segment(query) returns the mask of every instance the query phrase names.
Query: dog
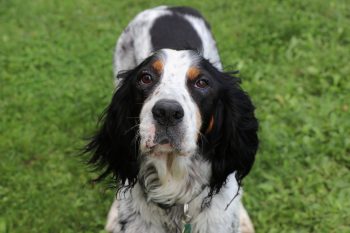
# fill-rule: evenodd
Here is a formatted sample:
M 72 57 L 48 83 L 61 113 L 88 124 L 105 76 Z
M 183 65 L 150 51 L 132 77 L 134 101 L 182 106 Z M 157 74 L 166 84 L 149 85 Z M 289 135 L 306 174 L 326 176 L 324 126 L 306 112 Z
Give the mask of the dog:
M 114 59 L 114 73 L 117 78 L 117 88 L 100 122 L 100 127 L 88 143 L 85 152 L 90 153 L 89 163 L 102 170 L 98 180 L 111 175 L 119 186 L 116 198 L 109 213 L 106 230 L 115 233 L 161 233 L 170 232 L 215 233 L 254 232 L 253 226 L 246 211 L 241 202 L 242 188 L 242 180 L 251 170 L 258 147 L 258 122 L 254 114 L 254 107 L 248 94 L 241 89 L 239 79 L 232 74 L 224 72 L 215 42 L 208 23 L 197 10 L 186 7 L 175 7 L 161 6 L 140 12 L 130 23 L 117 41 Z

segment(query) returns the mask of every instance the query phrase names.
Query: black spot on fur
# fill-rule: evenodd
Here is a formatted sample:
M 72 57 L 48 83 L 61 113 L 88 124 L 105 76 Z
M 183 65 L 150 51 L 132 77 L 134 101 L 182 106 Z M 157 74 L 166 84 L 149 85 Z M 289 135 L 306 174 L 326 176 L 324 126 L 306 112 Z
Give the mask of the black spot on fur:
M 171 12 L 183 15 L 188 15 L 202 19 L 205 23 L 205 24 L 209 30 L 210 29 L 210 25 L 208 23 L 201 14 L 200 12 L 195 9 L 189 7 L 180 6 L 176 7 L 170 7 L 167 9 L 171 11 Z
M 119 222 L 121 231 L 125 231 L 126 230 L 126 226 L 128 222 L 127 220 L 120 220 Z
M 173 14 L 171 15 L 165 15 L 160 17 L 156 19 L 151 29 L 150 28 L 151 41 L 154 51 L 165 48 L 173 49 L 177 50 L 186 49 L 190 49 L 198 51 L 202 51 L 202 42 L 199 36 L 195 30 L 189 22 L 182 16 L 178 14 Z

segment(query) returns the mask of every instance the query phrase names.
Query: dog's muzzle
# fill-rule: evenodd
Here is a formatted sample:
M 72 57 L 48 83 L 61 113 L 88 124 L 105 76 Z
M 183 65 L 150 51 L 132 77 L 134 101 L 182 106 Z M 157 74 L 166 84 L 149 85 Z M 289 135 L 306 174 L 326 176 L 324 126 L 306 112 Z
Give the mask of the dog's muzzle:
M 155 131 L 154 144 L 159 145 L 168 145 L 174 149 L 180 149 L 181 139 L 183 135 L 183 128 L 181 123 L 184 117 L 184 111 L 180 103 L 175 100 L 167 99 L 161 99 L 155 103 L 152 109 L 152 113 L 154 121 L 156 122 Z

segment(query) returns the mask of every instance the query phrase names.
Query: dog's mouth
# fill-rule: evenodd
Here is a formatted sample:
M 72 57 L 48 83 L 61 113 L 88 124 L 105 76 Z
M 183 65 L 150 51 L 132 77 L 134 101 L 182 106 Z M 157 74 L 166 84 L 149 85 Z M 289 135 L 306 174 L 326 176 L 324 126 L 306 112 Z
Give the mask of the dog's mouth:
M 175 129 L 172 127 L 159 127 L 159 128 L 155 130 L 155 135 L 154 133 L 153 141 L 146 144 L 146 146 L 149 150 L 150 154 L 156 154 L 154 155 L 165 154 L 181 154 L 181 138 L 179 133 L 177 129 Z
M 171 145 L 170 140 L 170 139 L 167 135 L 163 137 L 158 139 L 156 143 L 156 144 L 163 145 Z

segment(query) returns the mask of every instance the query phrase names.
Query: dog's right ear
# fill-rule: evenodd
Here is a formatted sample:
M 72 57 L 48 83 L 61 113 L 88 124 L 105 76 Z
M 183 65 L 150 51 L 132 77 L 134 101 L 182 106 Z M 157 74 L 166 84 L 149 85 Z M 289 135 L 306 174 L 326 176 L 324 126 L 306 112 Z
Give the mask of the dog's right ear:
M 110 174 L 124 184 L 126 180 L 128 185 L 134 185 L 139 170 L 138 157 L 139 139 L 137 135 L 139 122 L 139 115 L 142 107 L 136 103 L 136 98 L 133 84 L 137 71 L 137 67 L 135 69 L 124 73 L 118 76 L 120 82 L 109 105 L 105 110 L 101 118 L 99 130 L 91 137 L 90 141 L 86 146 L 84 152 L 93 154 L 89 160 L 88 163 L 95 166 L 96 170 L 102 170 L 102 174 L 95 180 L 99 181 Z

